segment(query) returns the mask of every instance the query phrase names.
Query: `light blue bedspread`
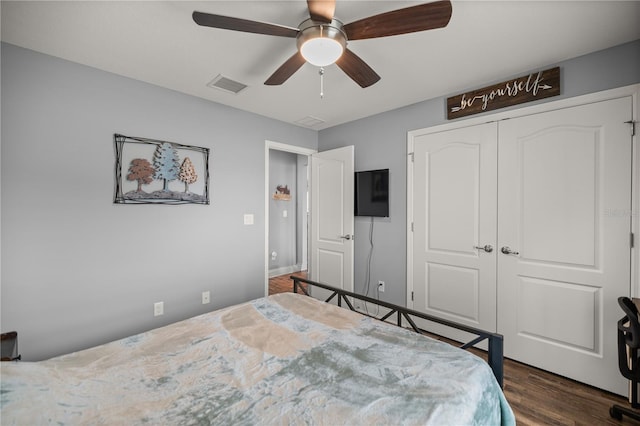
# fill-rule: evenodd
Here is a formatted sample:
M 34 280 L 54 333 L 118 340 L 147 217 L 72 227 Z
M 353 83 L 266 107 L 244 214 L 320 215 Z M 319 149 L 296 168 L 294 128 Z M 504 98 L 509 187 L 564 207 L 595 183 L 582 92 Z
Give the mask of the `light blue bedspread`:
M 0 417 L 2 425 L 80 424 L 253 425 L 263 424 L 368 425 L 432 424 L 437 425 L 515 425 L 514 416 L 488 365 L 471 353 L 397 327 L 304 296 L 281 294 L 220 310 L 97 347 L 39 362 L 0 363 L 1 383 Z

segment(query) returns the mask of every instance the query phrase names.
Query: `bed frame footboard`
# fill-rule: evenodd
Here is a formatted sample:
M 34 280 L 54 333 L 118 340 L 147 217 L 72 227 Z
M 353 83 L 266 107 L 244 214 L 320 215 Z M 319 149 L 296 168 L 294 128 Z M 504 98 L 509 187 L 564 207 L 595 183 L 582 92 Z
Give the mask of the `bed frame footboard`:
M 486 331 L 443 319 L 420 312 L 362 295 L 296 276 L 291 276 L 293 283 L 293 293 L 301 292 L 310 297 L 307 286 L 313 286 L 322 288 L 333 292 L 324 302 L 329 302 L 337 297 L 337 303 L 341 308 L 343 301 L 350 310 L 358 312 L 348 298 L 352 298 L 375 304 L 390 310 L 387 314 L 380 318 L 374 317 L 384 322 L 395 314 L 397 317 L 397 326 L 403 327 L 403 318 L 416 333 L 424 334 L 424 330 L 417 327 L 412 317 L 416 317 L 467 332 L 478 337 L 461 345 L 460 349 L 467 349 L 485 340 L 488 340 L 488 363 L 500 387 L 503 387 L 504 372 L 503 361 L 503 335 Z M 303 282 L 306 286 L 300 285 Z

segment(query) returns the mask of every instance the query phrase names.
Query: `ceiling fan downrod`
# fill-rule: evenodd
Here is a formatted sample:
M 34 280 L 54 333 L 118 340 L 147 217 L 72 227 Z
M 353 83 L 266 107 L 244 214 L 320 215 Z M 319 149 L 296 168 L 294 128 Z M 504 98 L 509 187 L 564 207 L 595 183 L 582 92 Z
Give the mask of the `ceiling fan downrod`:
M 325 72 L 323 67 L 320 67 L 319 71 L 320 79 L 320 98 L 323 99 L 324 91 L 323 83 L 324 81 L 324 72 Z

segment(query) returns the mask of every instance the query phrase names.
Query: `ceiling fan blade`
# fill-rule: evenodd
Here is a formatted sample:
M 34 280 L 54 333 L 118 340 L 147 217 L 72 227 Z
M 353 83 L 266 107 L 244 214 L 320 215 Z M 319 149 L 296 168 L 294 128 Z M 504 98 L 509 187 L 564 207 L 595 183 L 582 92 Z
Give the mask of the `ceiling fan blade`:
M 335 0 L 307 0 L 307 3 L 311 19 L 315 21 L 329 23 L 333 20 L 335 11 Z
M 280 25 L 260 22 L 237 18 L 194 11 L 192 15 L 193 19 L 198 25 L 216 28 L 232 30 L 260 34 L 295 38 L 299 34 L 299 29 Z
M 449 23 L 452 13 L 452 6 L 450 0 L 443 0 L 396 10 L 365 18 L 361 20 L 346 24 L 343 28 L 349 40 L 357 40 L 397 35 L 445 27 Z
M 349 49 L 345 49 L 341 57 L 336 61 L 336 65 L 342 69 L 348 76 L 363 88 L 369 87 L 380 80 L 380 76 L 359 57 Z
M 272 74 L 264 83 L 266 85 L 281 85 L 297 71 L 306 61 L 302 56 L 298 50 L 292 57 L 291 57 Z

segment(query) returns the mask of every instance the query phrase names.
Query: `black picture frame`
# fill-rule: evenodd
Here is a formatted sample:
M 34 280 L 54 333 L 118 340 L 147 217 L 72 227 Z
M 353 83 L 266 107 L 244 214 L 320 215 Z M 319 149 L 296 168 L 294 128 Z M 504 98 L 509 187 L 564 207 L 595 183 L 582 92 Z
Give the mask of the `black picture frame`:
M 199 147 L 152 139 L 114 134 L 115 158 L 115 187 L 114 204 L 209 204 L 209 148 Z

